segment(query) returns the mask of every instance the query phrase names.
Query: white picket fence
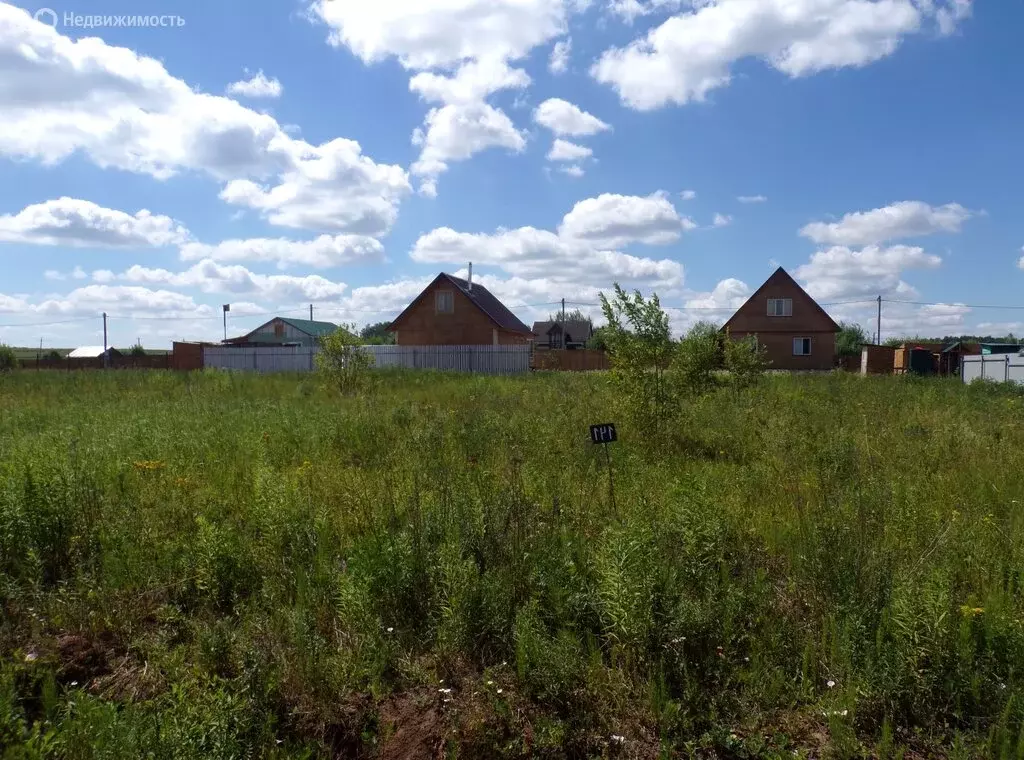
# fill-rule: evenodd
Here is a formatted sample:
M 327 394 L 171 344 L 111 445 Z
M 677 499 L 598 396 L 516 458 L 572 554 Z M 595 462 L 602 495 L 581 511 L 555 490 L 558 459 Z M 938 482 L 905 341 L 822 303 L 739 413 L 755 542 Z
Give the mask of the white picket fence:
M 529 345 L 477 346 L 363 346 L 362 350 L 374 357 L 374 367 L 442 370 L 504 375 L 525 373 L 529 371 L 530 349 Z M 258 372 L 311 372 L 316 366 L 317 347 L 240 347 L 219 346 L 203 348 L 203 367 Z
M 961 361 L 961 378 L 966 384 L 978 379 L 984 379 L 1002 382 L 1013 382 L 1024 385 L 1024 355 L 1018 354 L 995 354 L 993 355 L 978 355 L 962 356 Z

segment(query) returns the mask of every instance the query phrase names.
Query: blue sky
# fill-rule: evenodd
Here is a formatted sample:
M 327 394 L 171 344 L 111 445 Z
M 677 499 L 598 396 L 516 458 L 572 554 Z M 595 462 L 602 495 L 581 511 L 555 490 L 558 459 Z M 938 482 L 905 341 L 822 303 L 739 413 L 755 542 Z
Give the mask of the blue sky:
M 244 333 L 274 313 L 307 314 L 311 302 L 319 318 L 364 323 L 392 318 L 438 271 L 460 272 L 471 259 L 475 275 L 526 320 L 545 316 L 559 299 L 592 304 L 614 282 L 661 295 L 679 331 L 701 317 L 722 321 L 780 264 L 837 316 L 874 327 L 872 298 L 884 296 L 883 334 L 1023 331 L 1024 312 L 978 306 L 1020 304 L 1021 265 L 1022 63 L 1016 32 L 1024 21 L 1024 6 L 949 0 L 410 0 L 285 2 L 272 4 L 96 2 L 71 6 L 52 2 L 57 27 L 32 19 L 42 5 L 0 7 L 0 342 L 65 346 L 98 342 L 103 310 L 111 314 L 111 342 L 165 347 L 173 339 L 219 337 L 221 303 L 232 303 L 230 333 Z M 129 27 L 110 20 L 142 13 L 166 17 L 158 25 Z M 100 25 L 65 24 L 67 14 L 100 18 Z

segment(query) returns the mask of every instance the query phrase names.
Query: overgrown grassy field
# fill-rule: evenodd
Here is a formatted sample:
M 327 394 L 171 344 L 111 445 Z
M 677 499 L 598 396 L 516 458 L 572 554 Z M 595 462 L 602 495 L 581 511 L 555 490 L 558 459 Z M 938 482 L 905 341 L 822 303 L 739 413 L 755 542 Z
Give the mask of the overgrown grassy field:
M 606 376 L 560 374 L 505 379 L 428 374 L 381 375 L 373 392 L 349 399 L 320 386 L 315 378 L 118 372 L 0 374 L 0 756 L 9 757 L 115 758 L 368 757 L 388 758 L 927 757 L 1024 757 L 1024 400 L 1014 389 L 897 378 L 772 376 L 749 390 L 726 389 L 688 404 L 669 444 L 656 446 L 617 412 Z M 589 423 L 619 421 L 612 505 L 603 450 L 588 443 Z

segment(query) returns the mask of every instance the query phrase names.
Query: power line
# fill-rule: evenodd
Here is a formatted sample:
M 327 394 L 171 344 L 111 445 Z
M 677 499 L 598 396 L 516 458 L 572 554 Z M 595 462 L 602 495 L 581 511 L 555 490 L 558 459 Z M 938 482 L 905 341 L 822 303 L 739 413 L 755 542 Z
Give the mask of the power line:
M 1003 305 L 985 305 L 941 302 L 925 302 L 904 300 L 882 299 L 886 303 L 890 303 L 925 306 L 953 306 L 974 309 L 1018 310 L 1024 309 L 1024 305 L 1017 305 L 1013 306 Z
M 64 324 L 76 323 L 85 321 L 89 321 L 101 318 L 98 314 L 97 316 L 83 317 L 58 321 L 31 323 L 5 324 L 0 324 L 0 328 L 12 328 L 29 327 L 50 326 Z

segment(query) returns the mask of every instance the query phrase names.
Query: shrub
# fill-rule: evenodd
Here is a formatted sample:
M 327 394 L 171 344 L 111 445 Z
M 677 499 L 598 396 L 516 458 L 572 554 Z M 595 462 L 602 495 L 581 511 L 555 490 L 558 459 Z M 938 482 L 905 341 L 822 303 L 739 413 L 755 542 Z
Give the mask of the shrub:
M 367 353 L 361 348 L 362 342 L 356 335 L 352 326 L 342 325 L 339 329 L 322 339 L 317 359 L 318 371 L 343 393 L 347 394 L 355 392 L 365 385 L 367 372 L 373 365 L 373 356 Z
M 700 395 L 713 389 L 716 384 L 715 371 L 722 367 L 722 341 L 718 329 L 714 324 L 702 321 L 694 325 L 688 332 L 685 337 L 680 340 L 673 365 L 673 369 L 677 374 L 677 381 L 682 391 L 695 395 Z
M 724 362 L 735 387 L 744 388 L 755 384 L 763 375 L 767 366 L 766 349 L 756 341 L 756 337 L 751 340 L 732 340 L 727 335 L 724 344 Z
M 0 344 L 0 372 L 13 371 L 17 366 L 17 360 L 13 350 L 8 346 L 4 344 Z

